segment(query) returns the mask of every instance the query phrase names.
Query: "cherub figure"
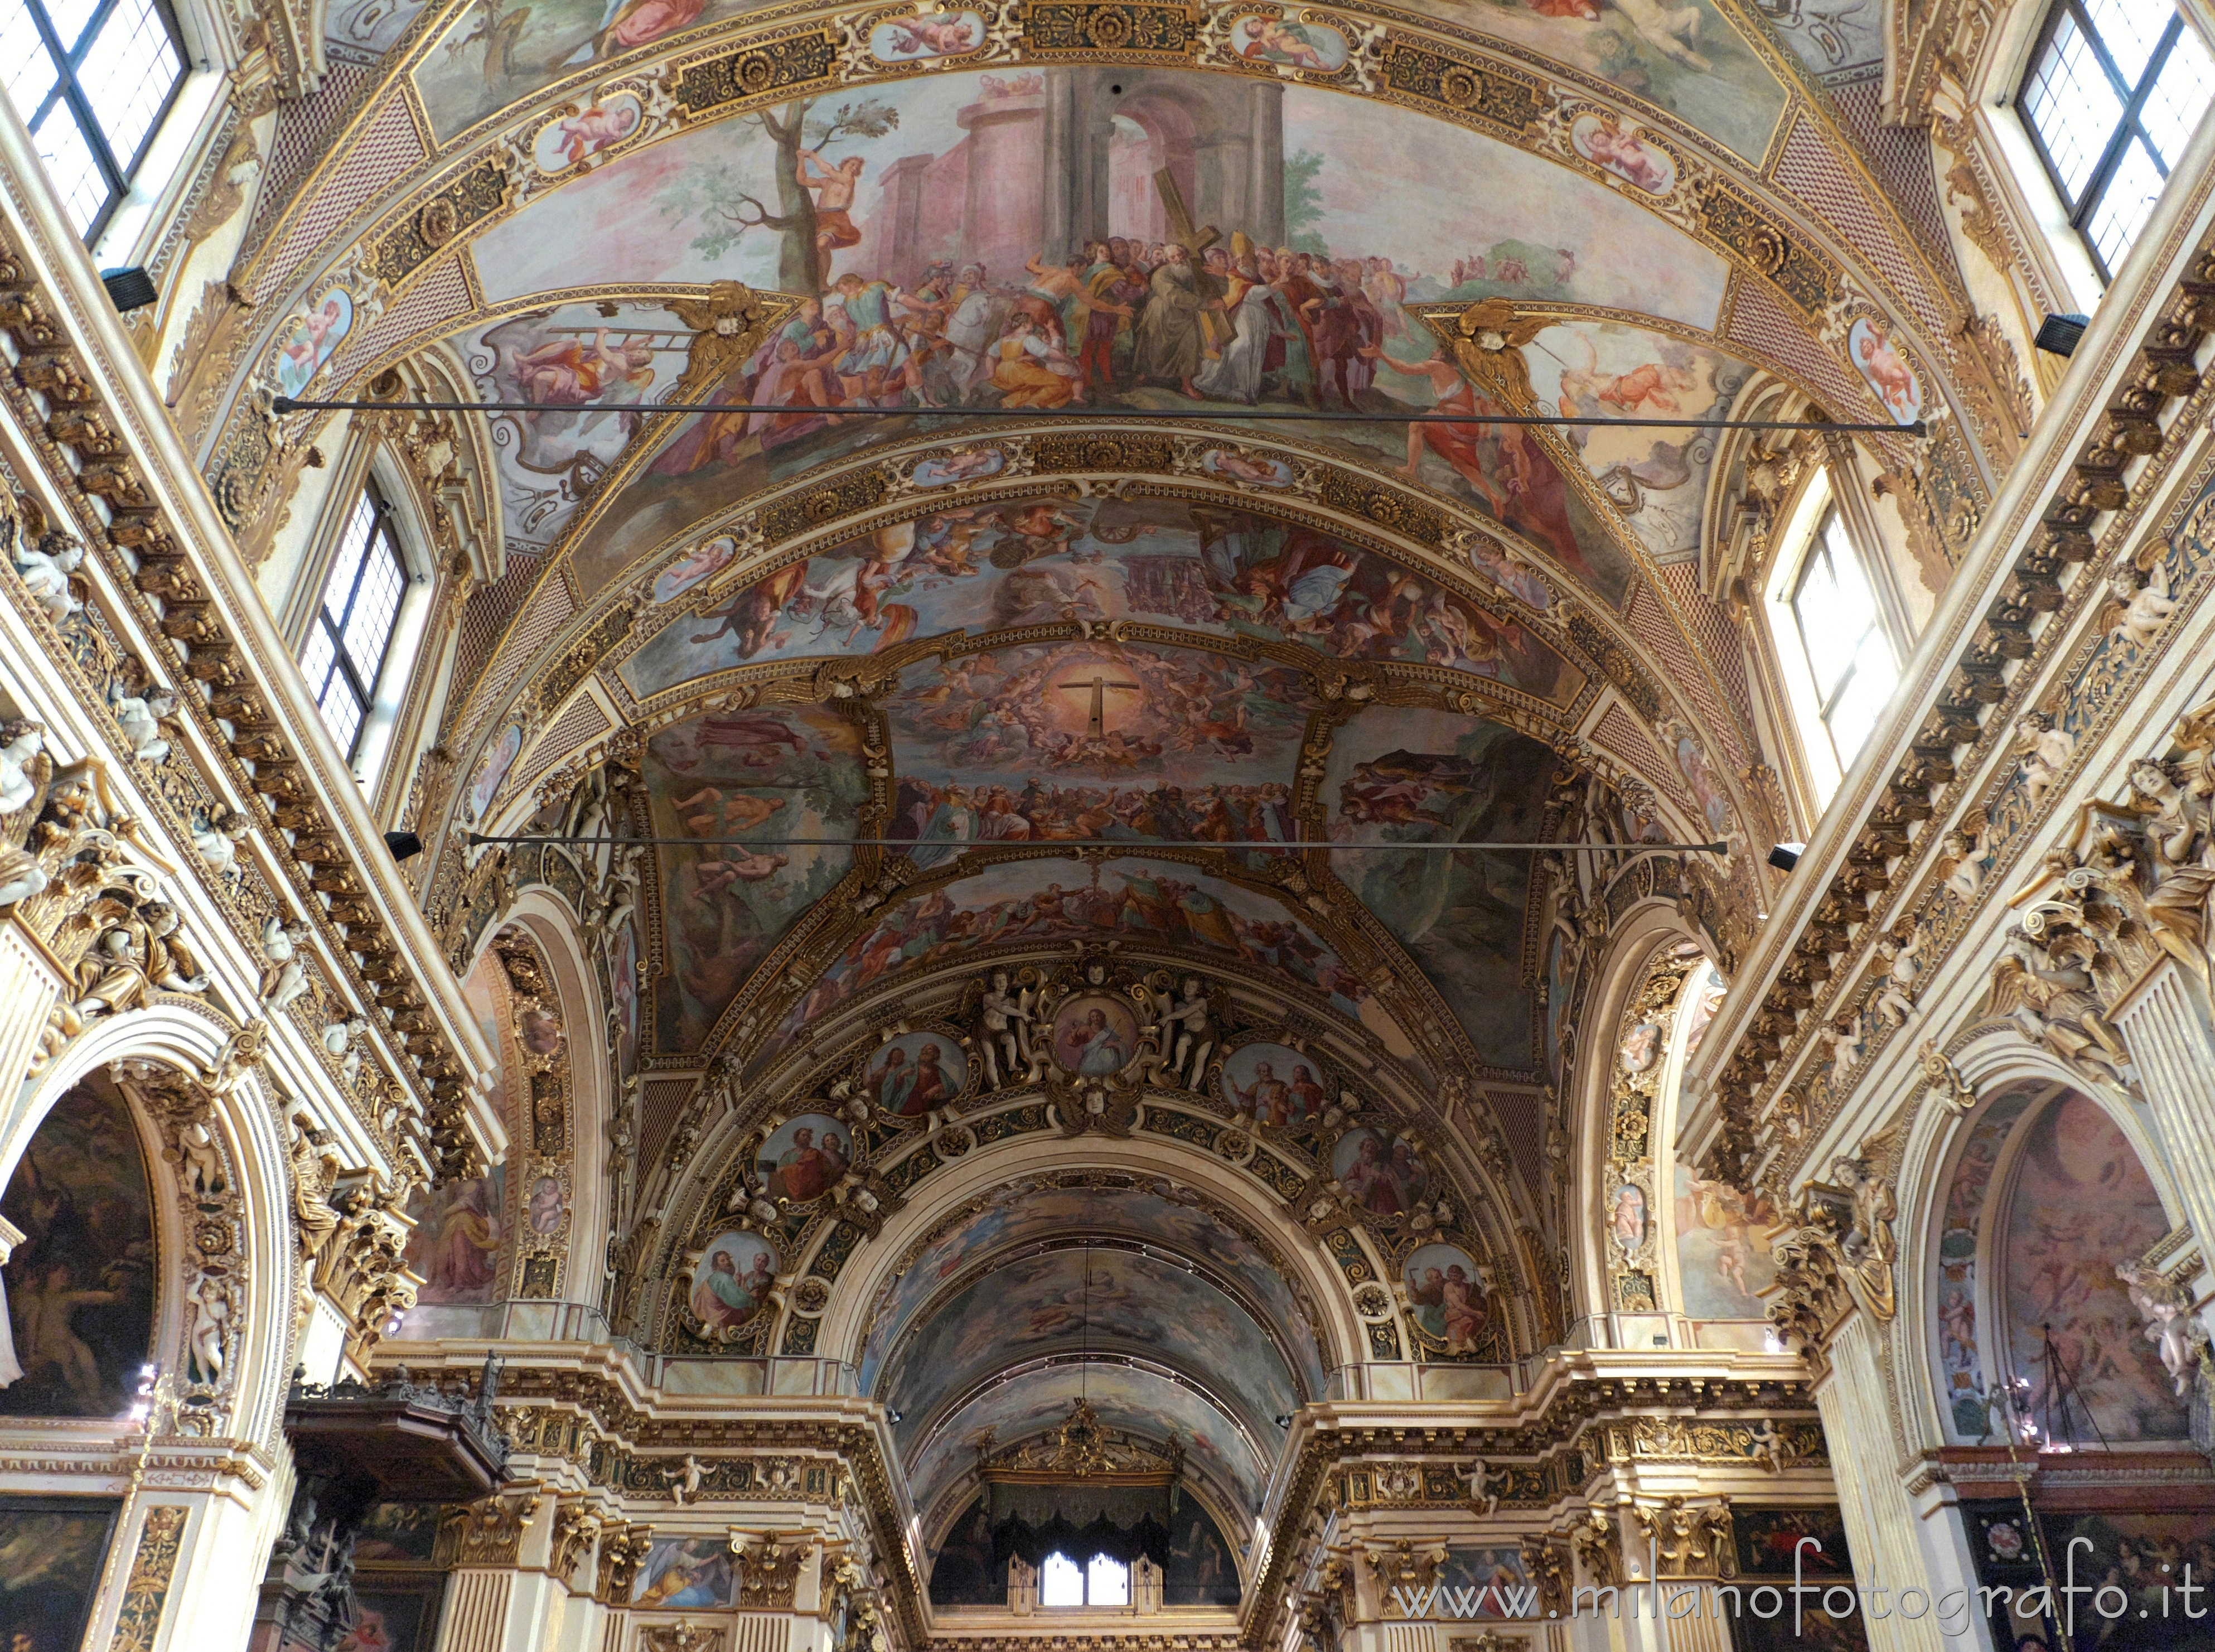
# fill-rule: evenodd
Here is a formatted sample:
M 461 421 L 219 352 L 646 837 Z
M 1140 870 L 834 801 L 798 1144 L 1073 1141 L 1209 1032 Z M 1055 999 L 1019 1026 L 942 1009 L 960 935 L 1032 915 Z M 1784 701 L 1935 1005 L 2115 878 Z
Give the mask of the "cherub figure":
M 86 554 L 83 545 L 71 536 L 55 531 L 41 535 L 34 545 L 27 539 L 18 543 L 15 551 L 16 569 L 33 599 L 57 626 L 64 623 L 83 605 L 71 591 L 71 577 L 81 565 Z
M 1887 973 L 1874 998 L 1874 1009 L 1894 1028 L 1904 1025 L 1914 1009 L 1914 990 L 1921 968 L 1917 955 L 1925 941 L 1911 923 L 1904 923 L 1876 942 L 1875 949 L 1887 966 Z
M 1164 1026 L 1175 1026 L 1176 1031 L 1169 1072 L 1171 1079 L 1181 1079 L 1187 1089 L 1197 1089 L 1212 1047 L 1207 996 L 1199 977 L 1188 973 L 1182 981 L 1181 998 L 1160 994 L 1160 1016 Z M 1192 1062 L 1188 1077 L 1185 1072 L 1187 1055 Z
M 127 662 L 131 667 L 110 688 L 110 705 L 120 728 L 138 760 L 157 765 L 167 758 L 171 748 L 163 723 L 177 710 L 175 691 L 151 681 L 144 666 L 134 660 Z
M 305 920 L 285 921 L 273 915 L 265 925 L 262 936 L 263 951 L 270 967 L 262 976 L 261 992 L 265 1004 L 273 1013 L 285 1009 L 306 992 L 310 985 L 308 960 L 300 953 L 299 945 L 310 934 Z
M 1980 894 L 1985 875 L 1983 863 L 1991 851 L 1989 825 L 1979 810 L 1960 826 L 1948 831 L 1942 841 L 1941 863 L 1948 867 L 1944 885 L 1966 901 L 1973 901 Z
M 12 814 L 30 805 L 39 789 L 36 761 L 43 748 L 43 728 L 38 723 L 19 718 L 0 722 L 0 814 Z
M 1849 1076 L 1863 1047 L 1858 1016 L 1850 1012 L 1839 1016 L 1819 1036 L 1820 1041 L 1829 1044 L 1831 1051 L 1829 1064 L 1832 1086 L 1834 1093 L 1843 1094 Z
M 2165 562 L 2157 559 L 2146 573 L 2146 583 L 2138 584 L 2136 566 L 2126 557 L 2108 575 L 2108 586 L 2114 603 L 2104 617 L 2109 635 L 2149 647 L 2177 606 L 2171 596 Z
M 2032 808 L 2035 810 L 2074 756 L 2074 737 L 2059 727 L 2051 714 L 2034 710 L 2016 720 L 2014 748 L 2020 759 L 2026 795 Z
M 207 825 L 193 832 L 193 846 L 206 865 L 219 875 L 227 874 L 235 867 L 237 846 L 249 832 L 252 822 L 242 812 L 225 808 L 212 812 Z

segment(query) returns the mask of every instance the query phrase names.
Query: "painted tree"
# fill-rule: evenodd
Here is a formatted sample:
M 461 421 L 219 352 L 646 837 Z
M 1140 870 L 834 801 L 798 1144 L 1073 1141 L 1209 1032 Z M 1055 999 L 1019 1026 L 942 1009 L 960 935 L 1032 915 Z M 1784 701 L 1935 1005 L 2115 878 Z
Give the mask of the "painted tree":
M 757 229 L 780 236 L 776 285 L 782 291 L 809 295 L 823 292 L 826 268 L 819 234 L 815 195 L 801 181 L 801 151 L 822 154 L 843 140 L 877 138 L 898 127 L 899 110 L 881 100 L 871 98 L 840 104 L 828 117 L 813 114 L 819 99 L 798 99 L 776 110 L 764 109 L 742 118 L 741 123 L 766 136 L 773 148 L 774 207 L 758 195 L 758 171 L 736 154 L 727 153 L 712 164 L 690 168 L 660 198 L 663 215 L 678 223 L 695 218 L 703 226 L 691 246 L 707 258 L 721 259 Z

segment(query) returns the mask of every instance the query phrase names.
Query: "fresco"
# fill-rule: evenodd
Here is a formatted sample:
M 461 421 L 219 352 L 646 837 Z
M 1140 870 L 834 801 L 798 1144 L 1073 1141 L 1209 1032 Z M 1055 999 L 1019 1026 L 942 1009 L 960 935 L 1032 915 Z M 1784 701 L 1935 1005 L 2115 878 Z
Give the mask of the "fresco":
M 1163 1376 L 1132 1367 L 1095 1360 L 1082 1367 L 1082 1390 L 1103 1425 L 1160 1443 L 1174 1434 L 1187 1450 L 1188 1462 L 1202 1465 L 1249 1509 L 1259 1502 L 1267 1468 L 1236 1423 L 1193 1391 Z M 989 1428 L 999 1443 L 1013 1444 L 1052 1429 L 1065 1419 L 1080 1385 L 1079 1369 L 1061 1366 L 1024 1373 L 979 1396 L 951 1415 L 919 1448 L 907 1448 L 906 1466 L 915 1508 L 927 1510 L 973 1465 L 975 1437 Z
M 1144 618 L 1224 635 L 1302 642 L 1330 657 L 1400 660 L 1466 671 L 1565 705 L 1583 688 L 1584 676 L 1527 628 L 1488 612 L 1396 564 L 1316 531 L 1250 513 L 1175 501 L 1041 498 L 959 507 L 878 530 L 731 593 L 715 608 L 668 623 L 623 664 L 623 676 L 641 698 L 744 663 L 877 651 L 911 637 L 968 634 L 1071 619 Z M 966 688 L 986 691 L 1047 655 L 1038 648 L 1011 654 L 971 655 L 926 668 L 932 687 L 908 690 L 905 703 L 958 710 Z M 1254 728 L 1266 713 L 1281 725 L 1298 697 L 1282 669 L 1219 663 L 1216 671 L 1267 686 L 1242 685 Z M 1194 763 L 1239 744 L 1235 731 L 1194 738 Z M 1117 660 L 1173 658 L 1153 650 L 1087 644 Z M 1237 706 L 1226 683 L 1206 696 L 1219 722 Z M 586 558 L 579 574 L 590 586 L 616 573 Z M 655 581 L 696 565 L 701 553 L 689 550 Z
M 14 1377 L 0 1392 L 0 1416 L 117 1416 L 128 1408 L 152 1348 L 156 1257 L 148 1167 L 126 1099 L 106 1077 L 88 1077 L 59 1097 L 40 1124 L 0 1198 L 0 1213 L 26 1235 L 0 1273 L 8 1346 L 0 1343 L 0 1377 Z
M 783 838 L 836 837 L 853 832 L 856 806 L 868 795 L 857 727 L 826 708 L 789 707 L 702 715 L 660 731 L 647 743 L 644 773 L 653 796 L 655 835 L 668 838 L 719 839 L 761 837 L 759 844 L 703 842 L 660 849 L 672 972 L 655 995 L 662 1048 L 696 1048 L 751 970 L 795 918 L 830 892 L 852 863 L 850 850 L 782 843 Z
M 1279 972 L 1330 998 L 1335 1006 L 1377 1033 L 1397 1053 L 1412 1053 L 1412 1046 L 1363 983 L 1324 943 L 1270 896 L 1219 881 L 1182 863 L 1133 857 L 1088 867 L 1058 858 L 1003 863 L 891 908 L 836 959 L 780 1023 L 779 1036 L 824 1015 L 898 968 L 944 961 L 993 944 L 1112 938 L 1178 944 Z
M 1284 209 L 1264 225 L 1218 221 L 1221 238 L 1195 264 L 1170 243 L 1149 157 L 1190 169 L 1165 133 L 1227 120 L 1226 97 L 1250 125 L 1242 88 L 1218 75 L 1155 70 L 1123 123 L 1132 158 L 1120 175 L 1111 152 L 1108 237 L 1083 249 L 1048 249 L 1052 178 L 1041 177 L 1048 81 L 1120 75 L 1120 70 L 1057 67 L 1040 72 L 943 75 L 746 113 L 593 164 L 488 230 L 475 247 L 478 269 L 496 302 L 580 284 L 738 280 L 794 294 L 801 304 L 708 398 L 777 411 L 690 415 L 669 427 L 652 462 L 586 532 L 578 554 L 586 589 L 744 494 L 911 432 L 908 421 L 840 421 L 839 406 L 1240 408 L 1467 410 L 1466 424 L 1324 423 L 1295 427 L 1365 462 L 1399 464 L 1508 524 L 1616 605 L 1624 598 L 1631 563 L 1611 525 L 1562 476 L 1550 439 L 1483 422 L 1493 406 L 1460 381 L 1416 305 L 1503 297 L 1533 304 L 1589 304 L 1710 328 L 1727 284 L 1726 263 L 1612 187 L 1483 136 L 1336 94 L 1285 88 L 1276 133 L 1261 135 L 1253 164 L 1277 172 Z M 1408 211 L 1411 178 L 1483 175 L 1488 189 L 1440 212 Z M 1608 344 L 1616 377 L 1660 357 L 1666 340 Z M 1678 463 L 1639 447 L 1621 463 L 1671 475 Z
M 1276 1263 L 1206 1212 L 1145 1189 L 1053 1188 L 1019 1182 L 996 1193 L 991 1203 L 934 1241 L 903 1272 L 874 1314 L 860 1363 L 860 1391 L 871 1392 L 882 1359 L 933 1291 L 992 1252 L 1053 1235 L 1079 1231 L 1124 1234 L 1214 1265 L 1257 1304 L 1292 1351 L 1295 1366 L 1310 1391 L 1319 1391 L 1323 1379 L 1323 1358 Z
M 1084 1078 L 1105 1078 L 1120 1072 L 1138 1053 L 1138 1036 L 1137 1018 L 1128 1000 L 1108 992 L 1081 993 L 1062 1003 L 1048 1025 L 1047 1043 L 1052 1059 L 1065 1071 Z
M 99 1585 L 111 1530 L 119 1505 L 107 1499 L 9 1496 L 0 1499 L 0 1642 L 15 1652 L 71 1652 L 81 1644 L 93 1595 Z
M 1191 1371 L 1217 1373 L 1229 1386 L 1222 1398 L 1245 1409 L 1249 1424 L 1257 1426 L 1299 1407 L 1301 1392 L 1275 1343 L 1244 1309 L 1201 1279 L 1170 1263 L 1145 1256 L 1105 1250 L 1067 1250 L 1021 1259 L 991 1273 L 937 1304 L 899 1348 L 879 1377 L 874 1396 L 909 1419 L 895 1431 L 905 1450 L 927 1424 L 930 1397 L 960 1391 L 1015 1362 L 1087 1341 L 1094 1349 L 1120 1344 Z
M 1762 1294 L 1774 1285 L 1776 1269 L 1770 1242 L 1786 1223 L 1766 1194 L 1742 1192 L 1725 1182 L 1704 1179 L 1679 1158 L 1674 1169 L 1675 1228 L 1683 1311 L 1695 1318 L 1758 1320 L 1766 1317 Z
M 414 81 L 439 142 L 579 70 L 610 61 L 688 29 L 755 9 L 749 0 L 534 0 L 510 5 L 499 0 L 480 0 L 460 11 L 414 70 Z
M 1296 672 L 1215 655 L 1100 642 L 1026 647 L 912 666 L 887 703 L 899 785 L 889 836 L 948 842 L 1127 837 L 1191 841 L 1296 838 L 1290 786 L 1310 713 L 1318 705 Z
M 1435 1243 L 1418 1247 L 1402 1265 L 1411 1317 L 1425 1334 L 1440 1342 L 1449 1354 L 1476 1351 L 1491 1314 L 1484 1272 L 1467 1251 L 1451 1244 Z
M 410 1201 L 409 1213 L 416 1221 L 408 1248 L 408 1265 L 426 1281 L 417 1295 L 420 1306 L 484 1305 L 504 1296 L 497 1263 L 504 1231 L 506 1165 L 497 1165 L 486 1176 L 451 1182 L 433 1188 L 418 1189 Z
M 1445 1562 L 1439 1569 L 1437 1581 L 1442 1588 L 1456 1591 L 1485 1591 L 1482 1598 L 1472 1602 L 1472 1616 L 1492 1618 L 1536 1616 L 1537 1592 L 1531 1584 L 1519 1549 L 1511 1546 L 1449 1547 Z
M 941 1033 L 905 1034 L 886 1043 L 868 1061 L 866 1080 L 869 1096 L 886 1112 L 902 1117 L 918 1117 L 941 1108 L 962 1094 L 967 1084 L 968 1068 L 966 1056 L 954 1039 Z
M 445 1579 L 435 1577 L 392 1581 L 387 1587 L 356 1587 L 351 1593 L 353 1619 L 333 1645 L 330 1652 L 429 1652 L 437 1627 Z
M 1931 1296 L 1934 1313 L 1932 1344 L 1937 1350 L 1943 1402 L 1956 1436 L 1967 1441 L 1987 1437 L 1991 1420 L 1979 1397 L 1985 1391 L 1977 1319 L 1979 1234 L 1993 1171 L 2009 1135 L 2037 1093 L 2034 1090 L 2019 1090 L 1986 1100 L 1960 1151 L 1947 1192 L 1935 1262 L 1937 1277 Z
M 756 1168 L 768 1187 L 770 1196 L 800 1204 L 821 1197 L 845 1174 L 852 1161 L 851 1132 L 840 1120 L 813 1112 L 790 1120 L 773 1132 L 758 1152 Z
M 1304 1123 L 1320 1118 L 1328 1101 L 1316 1060 L 1279 1044 L 1257 1042 L 1242 1045 L 1222 1058 L 1221 1088 L 1224 1098 L 1236 1108 L 1251 1113 L 1263 1124 L 1285 1125 Z
M 579 502 L 623 451 L 645 415 L 604 409 L 599 404 L 646 401 L 667 392 L 682 373 L 691 335 L 675 316 L 657 306 L 575 303 L 504 321 L 463 339 L 460 351 L 482 400 L 532 403 L 531 410 L 488 415 L 501 492 L 503 531 L 510 544 L 528 550 L 547 546 L 567 524 Z
M 1430 1179 L 1410 1135 L 1364 1127 L 1346 1132 L 1334 1146 L 1331 1160 L 1333 1176 L 1365 1208 L 1380 1216 L 1402 1214 L 1422 1200 Z
M 300 314 L 291 318 L 279 335 L 277 378 L 280 394 L 298 397 L 334 354 L 351 330 L 354 316 L 353 297 L 344 288 L 331 288 Z
M 2108 1441 L 2183 1439 L 2188 1433 L 2187 1416 L 2114 1269 L 2115 1259 L 2140 1255 L 2171 1229 L 2157 1195 L 2125 1135 L 2098 1104 L 2072 1091 L 2049 1106 L 2028 1124 L 2003 1225 L 1999 1296 L 2007 1316 L 2010 1373 L 2030 1382 L 2026 1409 L 2049 1434 L 2062 1434 L 2061 1397 L 2052 1379 L 2041 1327 L 2049 1327 L 2052 1350 L 2071 1394 L 2070 1429 L 2077 1437 L 2090 1437 L 2084 1410 Z
M 1911 359 L 1896 348 L 1883 324 L 1864 316 L 1853 322 L 1848 335 L 1848 356 L 1889 415 L 1900 425 L 1911 425 L 1922 415 L 1924 393 Z
M 1579 321 L 1545 329 L 1525 352 L 1539 408 L 1552 407 L 1566 416 L 1638 418 L 1723 416 L 1752 369 L 1720 353 L 1619 323 Z M 1566 428 L 1560 433 L 1580 454 L 1606 497 L 1653 554 L 1666 556 L 1697 550 L 1714 451 L 1713 436 L 1698 431 L 1584 426 Z
M 1456 840 L 1530 841 L 1537 836 L 1555 758 L 1544 745 L 1499 726 L 1441 711 L 1377 707 L 1357 718 L 1335 738 L 1323 787 L 1334 838 L 1410 843 Z M 1421 965 L 1486 1060 L 1512 1069 L 1532 1066 L 1532 1006 L 1520 967 L 1530 857 L 1495 851 L 1445 853 L 1366 850 L 1334 854 L 1334 869 Z
M 764 1305 L 779 1261 L 776 1250 L 760 1237 L 749 1232 L 727 1232 L 709 1243 L 692 1272 L 690 1303 L 695 1316 L 709 1332 L 735 1330 L 751 1322 Z
M 1750 162 L 1758 163 L 1787 99 L 1786 89 L 1711 0 L 1484 0 L 1475 6 L 1451 0 L 1418 0 L 1414 9 L 1540 52 L 1571 67 L 1604 78 L 1625 92 L 1664 108 Z M 1853 0 L 1843 6 L 1822 8 L 1823 15 L 1853 9 Z
M 670 1610 L 721 1607 L 731 1605 L 737 1584 L 737 1569 L 727 1536 L 718 1534 L 703 1537 L 675 1537 L 655 1539 L 635 1577 L 632 1603 L 635 1608 Z

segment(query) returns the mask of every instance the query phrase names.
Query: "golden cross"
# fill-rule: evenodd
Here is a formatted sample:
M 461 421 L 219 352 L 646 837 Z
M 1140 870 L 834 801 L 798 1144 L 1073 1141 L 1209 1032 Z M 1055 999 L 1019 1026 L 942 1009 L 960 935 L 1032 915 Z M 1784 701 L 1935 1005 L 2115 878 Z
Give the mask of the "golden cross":
M 1134 683 L 1106 680 L 1102 675 L 1095 673 L 1089 685 L 1082 683 L 1060 685 L 1064 691 L 1083 692 L 1089 688 L 1090 697 L 1088 734 L 1096 738 L 1103 734 L 1105 691 L 1110 689 L 1121 691 L 1139 691 L 1143 686 Z

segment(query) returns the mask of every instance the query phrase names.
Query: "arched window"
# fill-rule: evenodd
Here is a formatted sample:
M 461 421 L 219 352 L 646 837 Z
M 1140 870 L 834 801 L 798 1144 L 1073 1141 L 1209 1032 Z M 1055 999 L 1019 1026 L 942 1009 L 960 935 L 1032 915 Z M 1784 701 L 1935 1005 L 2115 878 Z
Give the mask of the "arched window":
M 406 562 L 395 527 L 392 509 L 372 477 L 366 474 L 342 529 L 301 653 L 302 667 L 330 734 L 364 778 L 365 746 L 371 730 L 408 582 Z
M 0 27 L 0 63 L 4 63 L 9 98 L 32 136 L 53 187 L 79 233 L 91 242 L 130 189 L 131 179 L 185 79 L 185 58 L 175 21 L 164 0 L 10 0 Z
M 2215 61 L 2179 6 L 2157 0 L 2056 0 L 2018 96 L 2019 112 L 2074 228 L 2083 240 L 2103 280 L 2110 279 L 2138 235 L 2215 91 Z
M 1040 1572 L 1040 1603 L 1046 1606 L 1126 1606 L 1130 1604 L 1128 1566 L 1103 1553 L 1096 1555 L 1083 1568 L 1065 1553 L 1058 1551 L 1046 1557 Z
M 1887 625 L 1868 560 L 1828 485 L 1817 485 L 1803 498 L 1784 544 L 1801 547 L 1798 556 L 1782 558 L 1769 590 L 1770 625 L 1818 807 L 1826 802 L 1873 731 L 1897 685 L 1904 639 L 1895 639 Z

